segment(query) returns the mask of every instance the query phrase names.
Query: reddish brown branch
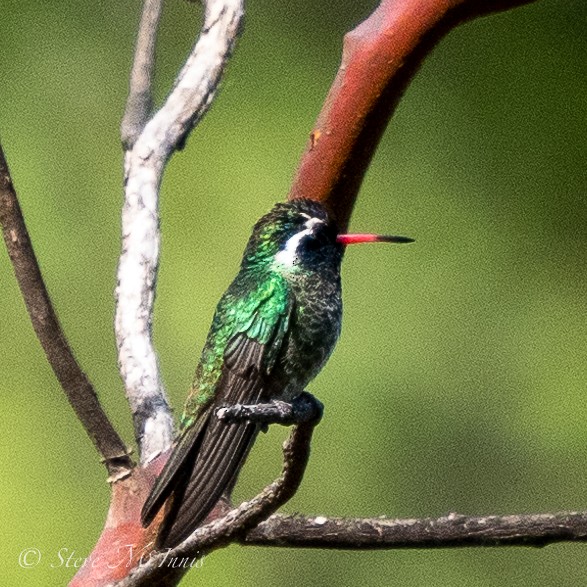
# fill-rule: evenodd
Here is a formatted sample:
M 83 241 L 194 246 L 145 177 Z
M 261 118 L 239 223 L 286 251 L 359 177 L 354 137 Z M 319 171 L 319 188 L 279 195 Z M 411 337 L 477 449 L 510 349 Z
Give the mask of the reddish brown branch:
M 371 16 L 345 36 L 341 65 L 310 136 L 309 142 L 301 160 L 288 197 L 292 199 L 303 197 L 322 201 L 332 210 L 343 232 L 347 229 L 354 204 L 364 176 L 382 135 L 404 92 L 423 60 L 446 34 L 460 23 L 478 16 L 528 3 L 534 0 L 383 0 Z
M 179 546 L 171 550 L 158 553 L 152 552 L 142 543 L 143 560 L 127 578 L 116 585 L 119 587 L 137 587 L 141 585 L 175 585 L 190 567 L 174 568 L 174 562 L 184 560 L 191 561 L 240 539 L 247 531 L 266 519 L 295 495 L 303 477 L 309 457 L 312 436 L 314 428 L 319 421 L 320 413 L 319 408 L 313 418 L 296 426 L 283 446 L 284 462 L 281 475 L 254 498 L 229 511 L 212 512 L 206 524 L 197 530 Z M 268 413 L 262 408 L 258 416 L 266 418 Z M 107 560 L 100 552 L 94 551 L 97 557 Z M 69 587 L 85 585 L 83 581 Z M 156 522 L 151 527 L 157 527 Z
M 133 468 L 129 476 L 112 485 L 111 500 L 104 529 L 88 560 L 92 563 L 82 566 L 69 584 L 69 587 L 101 587 L 122 580 L 129 575 L 131 570 L 148 560 L 156 535 L 156 525 L 161 521 L 159 517 L 153 525 L 146 529 L 142 527 L 140 520 L 140 511 L 154 481 L 168 455 L 167 454 L 144 467 L 138 466 Z
M 50 364 L 70 403 L 97 449 L 102 456 L 111 478 L 115 480 L 127 474 L 132 465 L 127 448 L 109 421 L 98 400 L 92 385 L 78 364 L 60 326 L 42 277 L 28 233 L 1 145 L 0 146 L 0 222 L 11 262 L 34 329 Z

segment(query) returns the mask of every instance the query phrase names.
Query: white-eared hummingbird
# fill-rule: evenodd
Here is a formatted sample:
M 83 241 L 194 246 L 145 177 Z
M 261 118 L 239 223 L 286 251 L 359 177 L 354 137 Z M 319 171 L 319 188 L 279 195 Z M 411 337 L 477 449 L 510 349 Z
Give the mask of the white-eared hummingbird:
M 341 330 L 342 308 L 340 267 L 345 245 L 370 242 L 412 243 L 410 238 L 364 234 L 339 234 L 336 225 L 323 205 L 311 200 L 299 199 L 285 203 L 279 203 L 256 223 L 244 253 L 240 270 L 218 304 L 181 420 L 178 439 L 142 510 L 142 524 L 147 527 L 168 498 L 170 502 L 158 534 L 157 547 L 174 547 L 188 537 L 207 516 L 225 491 L 232 487 L 261 426 L 247 421 L 228 423 L 216 418 L 216 409 L 227 405 L 265 403 L 276 400 L 290 401 L 298 396 L 323 367 L 333 350 Z

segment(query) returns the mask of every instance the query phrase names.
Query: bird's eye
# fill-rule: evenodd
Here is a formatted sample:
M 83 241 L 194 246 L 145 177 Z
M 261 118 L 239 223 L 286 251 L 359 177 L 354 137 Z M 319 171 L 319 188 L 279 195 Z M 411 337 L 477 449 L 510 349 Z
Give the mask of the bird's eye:
M 328 239 L 328 228 L 325 224 L 321 223 L 314 226 L 311 232 L 305 240 L 305 245 L 307 249 L 311 250 L 315 250 L 323 246 L 327 243 Z
M 315 233 L 313 233 L 307 237 L 304 242 L 304 245 L 306 249 L 310 251 L 317 250 L 321 245 L 320 239 L 319 239 Z

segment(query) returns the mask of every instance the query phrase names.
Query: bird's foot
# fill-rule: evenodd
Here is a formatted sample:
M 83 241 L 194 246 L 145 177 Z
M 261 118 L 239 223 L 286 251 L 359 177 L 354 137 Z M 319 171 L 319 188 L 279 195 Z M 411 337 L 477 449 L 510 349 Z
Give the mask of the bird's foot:
M 216 410 L 216 416 L 227 423 L 245 420 L 261 424 L 265 432 L 269 424 L 275 423 L 287 426 L 309 422 L 316 424 L 321 420 L 323 413 L 323 404 L 311 394 L 304 391 L 290 403 L 279 400 L 275 400 L 269 403 L 249 405 L 237 404 L 222 407 Z

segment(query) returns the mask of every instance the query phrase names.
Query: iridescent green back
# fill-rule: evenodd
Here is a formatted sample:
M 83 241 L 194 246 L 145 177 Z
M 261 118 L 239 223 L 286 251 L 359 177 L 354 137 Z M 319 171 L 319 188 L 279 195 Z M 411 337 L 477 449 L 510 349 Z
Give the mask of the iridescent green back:
M 181 420 L 181 429 L 191 425 L 201 411 L 213 398 L 222 373 L 225 350 L 230 340 L 241 332 L 267 346 L 276 335 L 275 328 L 286 330 L 290 291 L 287 281 L 277 272 L 266 270 L 263 275 L 253 272 L 241 272 L 220 300 L 200 360 Z M 280 349 L 268 347 L 265 358 L 267 364 L 275 360 L 274 354 Z

